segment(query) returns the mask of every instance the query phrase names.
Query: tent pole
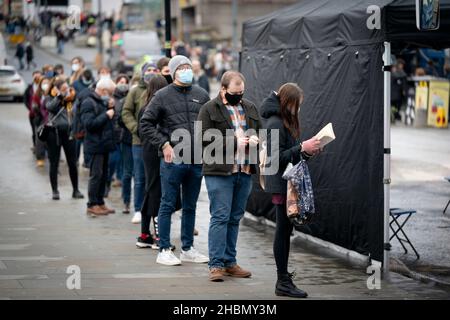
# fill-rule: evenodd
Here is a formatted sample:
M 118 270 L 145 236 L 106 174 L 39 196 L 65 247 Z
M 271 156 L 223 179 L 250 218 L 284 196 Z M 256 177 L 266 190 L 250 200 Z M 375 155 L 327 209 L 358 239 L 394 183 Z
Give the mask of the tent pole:
M 383 258 L 383 277 L 385 280 L 389 280 L 390 250 L 391 249 L 389 236 L 390 206 L 390 194 L 391 174 L 391 170 L 390 166 L 391 162 L 391 62 L 391 42 L 384 42 L 384 69 L 383 67 L 384 75 L 384 172 L 383 176 L 384 192 L 384 238 L 383 247 L 384 251 Z

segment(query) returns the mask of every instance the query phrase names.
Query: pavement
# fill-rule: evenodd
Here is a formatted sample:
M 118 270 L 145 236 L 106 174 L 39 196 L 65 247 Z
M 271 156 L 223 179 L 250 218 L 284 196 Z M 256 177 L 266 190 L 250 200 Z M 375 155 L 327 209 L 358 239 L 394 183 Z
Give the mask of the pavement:
M 404 229 L 421 257 L 417 260 L 411 249 L 406 255 L 397 240 L 392 240 L 393 250 L 393 256 L 399 259 L 413 271 L 439 279 L 450 287 L 450 256 L 449 252 L 450 234 L 450 210 L 444 215 L 443 210 L 450 197 L 450 183 L 444 180 L 444 176 L 450 176 L 450 129 L 421 128 L 417 129 L 398 124 L 392 128 L 392 176 L 391 207 L 412 208 L 418 212 L 409 220 Z
M 117 209 L 118 213 L 105 217 L 91 218 L 86 215 L 86 200 L 72 200 L 70 183 L 66 163 L 61 163 L 59 180 L 61 201 L 52 201 L 48 173 L 48 164 L 43 168 L 36 168 L 31 150 L 30 131 L 26 110 L 22 104 L 0 102 L 0 226 L 0 299 L 176 299 L 211 300 L 246 299 L 261 300 L 286 299 L 274 296 L 276 273 L 272 250 L 273 228 L 259 226 L 248 220 L 242 220 L 237 250 L 239 264 L 253 272 L 252 279 L 229 278 L 221 284 L 208 281 L 207 265 L 190 264 L 174 267 L 167 267 L 156 264 L 157 252 L 150 249 L 136 249 L 135 242 L 141 226 L 130 224 L 131 216 L 120 213 L 120 189 L 113 188 L 107 203 Z M 369 290 L 367 284 L 369 275 L 363 270 L 345 264 L 339 259 L 303 249 L 301 243 L 294 243 L 291 250 L 290 270 L 296 270 L 298 275 L 294 282 L 309 293 L 310 299 L 450 299 L 450 290 L 426 284 L 393 273 L 390 281 L 381 280 L 381 289 Z M 198 202 L 196 226 L 200 234 L 195 239 L 195 247 L 206 254 L 209 217 L 209 202 L 204 185 Z M 70 290 L 67 285 L 71 266 L 79 267 L 81 274 L 81 289 Z M 172 235 L 173 243 L 180 249 L 180 215 L 176 212 L 173 217 Z M 36 50 L 37 63 L 49 62 L 56 63 L 56 59 L 42 50 Z M 80 167 L 80 184 L 83 194 L 87 194 L 87 171 Z M 445 198 L 445 192 L 441 189 L 441 196 Z M 404 132 L 400 127 L 398 134 Z

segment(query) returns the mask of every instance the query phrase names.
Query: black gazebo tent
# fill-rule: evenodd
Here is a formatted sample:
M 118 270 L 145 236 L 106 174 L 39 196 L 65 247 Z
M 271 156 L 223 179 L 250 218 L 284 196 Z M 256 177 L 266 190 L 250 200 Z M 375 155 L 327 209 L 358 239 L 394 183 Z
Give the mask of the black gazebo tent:
M 243 28 L 240 68 L 247 80 L 246 96 L 258 104 L 273 90 L 277 90 L 282 83 L 297 82 L 305 90 L 305 100 L 301 110 L 302 139 L 310 138 L 326 124 L 332 121 L 337 139 L 327 147 L 324 153 L 309 163 L 315 194 L 317 215 L 310 225 L 303 227 L 301 231 L 383 261 L 383 239 L 384 213 L 389 203 L 389 168 L 390 128 L 383 125 L 384 109 L 391 107 L 383 101 L 383 80 L 390 84 L 390 72 L 383 72 L 383 54 L 386 45 L 396 51 L 406 47 L 424 47 L 443 48 L 450 47 L 450 0 L 441 0 L 441 20 L 440 29 L 436 31 L 418 31 L 416 27 L 414 0 L 302 0 L 297 4 L 258 18 L 245 22 Z M 255 179 L 254 190 L 249 200 L 247 210 L 253 214 L 274 219 L 274 209 L 269 195 L 263 192 Z M 390 93 L 385 91 L 385 101 L 389 101 Z

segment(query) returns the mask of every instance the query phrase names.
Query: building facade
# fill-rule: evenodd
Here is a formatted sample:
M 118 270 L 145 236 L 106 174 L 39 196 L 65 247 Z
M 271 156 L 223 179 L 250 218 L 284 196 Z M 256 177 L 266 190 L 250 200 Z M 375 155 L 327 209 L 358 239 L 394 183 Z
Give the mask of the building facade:
M 233 0 L 171 0 L 172 26 L 173 38 L 187 42 L 231 42 L 233 35 L 232 4 Z M 243 22 L 249 19 L 264 15 L 297 2 L 299 0 L 237 0 L 237 36 L 240 41 Z

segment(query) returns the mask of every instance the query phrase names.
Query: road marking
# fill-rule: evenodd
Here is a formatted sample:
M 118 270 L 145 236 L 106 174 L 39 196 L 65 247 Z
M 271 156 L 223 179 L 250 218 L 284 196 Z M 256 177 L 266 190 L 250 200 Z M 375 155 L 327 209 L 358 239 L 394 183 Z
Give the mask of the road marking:
M 154 274 L 146 273 L 132 273 L 130 274 L 112 274 L 113 278 L 118 279 L 145 279 L 166 278 L 191 278 L 200 277 L 204 278 L 206 276 L 190 273 L 176 273 L 178 274 L 170 273 L 152 273 Z
M 19 212 L 16 214 L 21 215 L 25 215 L 28 213 L 24 212 Z
M 62 257 L 56 257 L 36 256 L 25 256 L 23 257 L 0 257 L 0 261 L 43 261 L 41 262 L 50 261 L 59 261 L 65 259 Z
M 5 280 L 41 280 L 48 279 L 50 278 L 46 275 L 0 275 L 0 281 Z
M 30 244 L 0 244 L 0 251 L 10 251 L 23 250 L 28 247 L 32 245 Z

